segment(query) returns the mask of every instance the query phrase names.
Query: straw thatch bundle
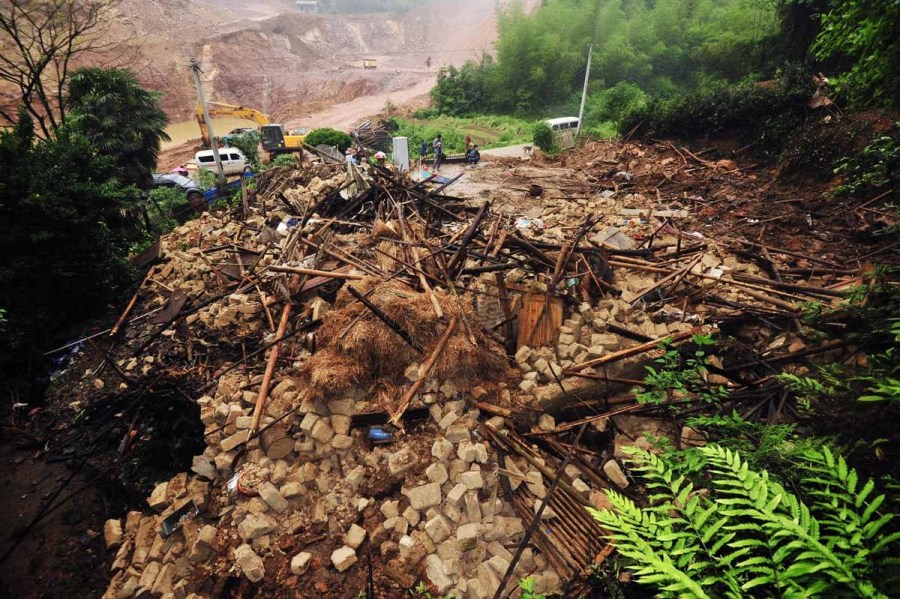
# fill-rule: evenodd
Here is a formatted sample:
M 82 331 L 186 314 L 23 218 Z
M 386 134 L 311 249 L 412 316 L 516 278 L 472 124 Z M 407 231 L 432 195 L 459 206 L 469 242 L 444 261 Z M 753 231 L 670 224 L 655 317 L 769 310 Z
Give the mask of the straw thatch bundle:
M 424 362 L 444 332 L 450 319 L 457 315 L 459 322 L 430 374 L 439 381 L 451 381 L 463 390 L 482 382 L 497 380 L 507 375 L 507 364 L 502 348 L 478 330 L 476 313 L 471 306 L 439 290 L 434 291 L 445 316 L 439 321 L 427 295 L 416 291 L 399 281 L 382 282 L 372 277 L 351 283 L 363 295 L 371 290 L 367 298 L 401 327 L 424 352 L 420 353 L 406 342 L 344 288 L 339 292 L 333 309 L 326 315 L 318 336 L 318 351 L 303 367 L 310 399 L 326 399 L 339 398 L 355 387 L 368 387 L 375 383 L 385 388 L 396 388 L 410 383 L 404 375 L 410 364 Z M 475 337 L 473 345 L 469 332 Z

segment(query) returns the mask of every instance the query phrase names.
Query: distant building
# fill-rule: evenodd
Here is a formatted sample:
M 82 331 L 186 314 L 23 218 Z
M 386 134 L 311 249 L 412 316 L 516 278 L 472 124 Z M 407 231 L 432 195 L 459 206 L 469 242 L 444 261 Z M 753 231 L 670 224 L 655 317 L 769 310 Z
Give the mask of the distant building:
M 301 12 L 310 13 L 314 13 L 318 12 L 319 3 L 318 0 L 296 0 L 295 4 Z

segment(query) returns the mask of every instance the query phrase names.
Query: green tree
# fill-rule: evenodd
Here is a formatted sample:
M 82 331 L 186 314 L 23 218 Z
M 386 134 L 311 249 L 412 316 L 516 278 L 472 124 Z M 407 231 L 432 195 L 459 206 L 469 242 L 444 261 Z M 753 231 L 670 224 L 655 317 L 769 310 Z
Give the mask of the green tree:
M 170 140 L 164 130 L 169 120 L 159 105 L 160 93 L 142 89 L 132 71 L 121 69 L 91 67 L 75 70 L 69 79 L 66 106 L 70 128 L 85 136 L 99 154 L 114 158 L 120 170 L 122 181 L 126 184 L 134 184 L 145 189 L 150 186 L 152 171 L 155 167 L 162 142 Z
M 254 131 L 243 134 L 231 136 L 230 145 L 239 149 L 247 159 L 248 166 L 255 172 L 261 171 L 261 163 L 259 153 L 260 134 Z
M 900 0 L 832 0 L 829 11 L 822 16 L 820 32 L 813 47 L 816 57 L 820 59 L 844 58 L 850 61 L 849 68 L 837 78 L 837 87 L 840 93 L 853 103 L 862 106 L 896 106 L 900 100 Z
M 323 144 L 328 146 L 337 147 L 339 151 L 344 152 L 352 143 L 352 138 L 347 134 L 341 131 L 336 130 L 332 128 L 320 128 L 312 131 L 305 138 L 306 143 L 314 147 Z
M 80 319 L 95 314 L 122 293 L 131 280 L 124 241 L 111 222 L 120 204 L 134 202 L 140 195 L 135 187 L 121 187 L 115 160 L 96 153 L 88 140 L 78 132 L 60 128 L 58 139 L 36 141 L 31 117 L 21 108 L 14 130 L 0 133 L 0 255 L 0 307 L 7 315 L 6 332 L 0 353 L 0 365 L 6 371 L 15 371 L 24 378 L 34 374 L 40 363 L 39 357 L 64 329 Z

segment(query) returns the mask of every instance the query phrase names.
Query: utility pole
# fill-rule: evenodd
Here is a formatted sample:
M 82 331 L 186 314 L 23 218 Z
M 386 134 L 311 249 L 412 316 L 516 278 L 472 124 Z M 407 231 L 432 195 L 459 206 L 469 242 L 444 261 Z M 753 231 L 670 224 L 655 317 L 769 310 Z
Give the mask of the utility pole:
M 225 185 L 225 178 L 224 171 L 218 149 L 215 135 L 213 129 L 199 75 L 200 71 L 199 63 L 195 59 L 191 59 L 189 66 L 192 70 L 197 91 L 198 96 L 198 100 L 201 106 L 208 133 L 210 139 L 210 143 L 217 169 L 220 188 Z
M 576 131 L 576 135 L 579 135 L 582 128 L 584 111 L 590 75 L 592 55 L 593 44 L 589 44 L 589 52 L 585 77 L 578 119 L 578 126 Z

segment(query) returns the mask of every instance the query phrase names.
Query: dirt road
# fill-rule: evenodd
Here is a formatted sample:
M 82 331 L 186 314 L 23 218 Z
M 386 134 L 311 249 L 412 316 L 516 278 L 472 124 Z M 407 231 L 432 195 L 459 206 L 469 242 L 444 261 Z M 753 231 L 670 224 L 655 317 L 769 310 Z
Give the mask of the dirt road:
M 405 107 L 416 104 L 417 100 L 421 99 L 423 104 L 429 92 L 435 84 L 435 77 L 432 75 L 412 87 L 396 92 L 362 96 L 348 102 L 337 104 L 325 110 L 286 122 L 288 127 L 330 127 L 342 130 L 349 130 L 370 117 L 383 111 L 388 99 L 397 106 Z

